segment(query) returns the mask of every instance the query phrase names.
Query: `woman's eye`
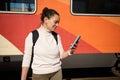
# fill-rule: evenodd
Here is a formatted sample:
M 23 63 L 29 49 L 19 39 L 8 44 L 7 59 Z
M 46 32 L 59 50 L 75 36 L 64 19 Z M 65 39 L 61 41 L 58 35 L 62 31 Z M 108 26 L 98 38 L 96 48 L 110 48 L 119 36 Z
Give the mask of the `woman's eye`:
M 55 25 L 57 23 L 59 23 L 59 21 L 55 21 Z

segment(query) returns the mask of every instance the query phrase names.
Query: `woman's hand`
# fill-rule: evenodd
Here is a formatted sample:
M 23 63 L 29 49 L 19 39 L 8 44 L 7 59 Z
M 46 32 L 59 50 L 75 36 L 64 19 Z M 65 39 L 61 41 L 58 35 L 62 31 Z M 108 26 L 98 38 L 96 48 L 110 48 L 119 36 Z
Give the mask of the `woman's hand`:
M 76 43 L 73 47 L 68 50 L 68 54 L 71 55 L 73 54 L 77 47 L 77 45 Z
M 77 48 L 77 44 L 76 44 L 71 48 L 70 48 L 66 51 L 62 53 L 62 55 L 61 59 L 63 59 L 73 54 L 74 54 L 75 49 Z

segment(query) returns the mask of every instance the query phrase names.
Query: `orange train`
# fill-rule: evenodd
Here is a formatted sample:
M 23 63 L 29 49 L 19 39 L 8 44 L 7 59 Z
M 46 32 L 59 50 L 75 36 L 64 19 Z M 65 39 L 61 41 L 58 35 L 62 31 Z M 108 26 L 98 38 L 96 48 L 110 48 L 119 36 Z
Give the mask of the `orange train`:
M 10 12 L 8 7 L 8 11 L 0 11 L 0 56 L 4 57 L 5 56 L 9 56 L 20 55 L 20 56 L 24 54 L 24 42 L 26 37 L 29 32 L 39 27 L 40 23 L 41 23 L 40 19 L 40 15 L 43 8 L 45 7 L 52 8 L 56 10 L 60 13 L 60 23 L 56 31 L 58 33 L 61 35 L 63 45 L 65 50 L 67 50 L 70 46 L 70 45 L 79 34 L 81 37 L 76 51 L 75 54 L 78 54 L 70 58 L 70 60 L 76 61 L 76 59 L 79 59 L 79 62 L 81 59 L 87 61 L 83 63 L 87 63 L 89 60 L 91 64 L 84 64 L 80 62 L 77 66 L 86 67 L 86 66 L 90 67 L 103 66 L 112 66 L 115 60 L 114 53 L 120 53 L 120 17 L 107 16 L 79 16 L 81 15 L 76 16 L 71 13 L 71 5 L 70 0 L 33 0 L 34 2 L 34 11 L 29 13 L 25 12 L 15 12 L 15 10 L 11 11 Z M 99 63 L 95 61 L 100 59 L 101 61 L 99 62 L 106 61 L 103 63 L 99 64 Z M 69 66 L 65 64 L 65 67 L 69 67 Z M 76 65 L 75 62 L 74 65 Z M 93 56 L 94 54 L 94 58 Z

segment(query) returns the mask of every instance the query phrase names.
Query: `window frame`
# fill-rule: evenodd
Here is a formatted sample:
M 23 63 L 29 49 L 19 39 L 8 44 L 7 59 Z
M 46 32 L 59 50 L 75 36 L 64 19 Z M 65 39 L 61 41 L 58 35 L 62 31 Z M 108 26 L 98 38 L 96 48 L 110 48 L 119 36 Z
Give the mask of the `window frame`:
M 74 13 L 73 10 L 73 0 L 70 0 L 70 11 L 72 15 L 77 16 L 116 16 L 120 17 L 120 14 L 105 14 L 99 13 L 101 14 L 93 13 L 81 13 L 83 12 L 79 13 Z
M 33 0 L 35 1 L 35 6 L 33 7 L 35 7 L 34 11 L 28 12 L 16 11 L 0 11 L 0 15 L 2 13 L 9 13 L 14 14 L 12 13 L 19 14 L 34 14 L 36 12 L 37 8 L 37 0 Z

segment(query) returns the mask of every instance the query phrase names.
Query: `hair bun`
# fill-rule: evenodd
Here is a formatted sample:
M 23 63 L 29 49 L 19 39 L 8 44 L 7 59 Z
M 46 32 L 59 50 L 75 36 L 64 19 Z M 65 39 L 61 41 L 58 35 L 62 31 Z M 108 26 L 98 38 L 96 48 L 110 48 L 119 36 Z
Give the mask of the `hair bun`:
M 59 13 L 53 9 L 50 9 L 46 7 L 42 10 L 41 18 L 42 19 L 40 20 L 44 22 L 44 18 L 47 17 L 48 19 L 52 17 L 50 16 L 53 16 L 55 14 L 59 15 Z
M 43 13 L 46 13 L 49 9 L 46 7 L 43 9 Z

